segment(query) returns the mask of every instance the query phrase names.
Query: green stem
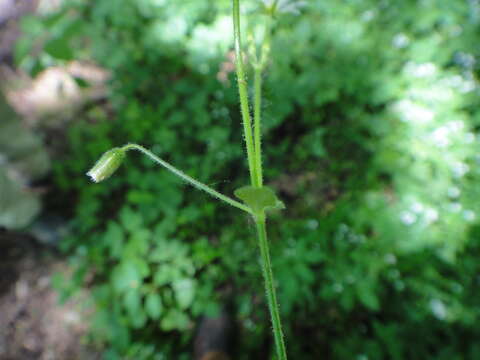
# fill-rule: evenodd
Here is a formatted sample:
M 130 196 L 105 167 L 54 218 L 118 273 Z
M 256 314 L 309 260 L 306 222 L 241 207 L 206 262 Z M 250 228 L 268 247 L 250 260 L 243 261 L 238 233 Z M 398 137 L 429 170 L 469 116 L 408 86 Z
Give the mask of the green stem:
M 240 19 L 239 0 L 233 0 L 233 12 L 234 34 L 234 42 L 236 65 L 236 70 L 239 93 L 245 140 L 246 144 L 249 169 L 251 181 L 254 186 L 259 186 L 257 180 L 255 161 L 254 147 L 252 133 L 252 126 L 249 105 L 247 84 L 245 74 L 242 52 L 241 34 L 240 27 Z
M 254 73 L 254 89 L 255 93 L 254 100 L 254 139 L 255 167 L 256 171 L 255 171 L 257 183 L 259 187 L 263 187 L 263 173 L 262 168 L 261 145 L 261 103 L 262 75 L 262 69 L 260 66 L 256 66 Z
M 265 285 L 266 294 L 273 328 L 274 338 L 278 360 L 286 360 L 287 358 L 281 323 L 274 282 L 271 262 L 269 253 L 269 249 L 267 237 L 265 217 L 258 218 L 258 216 L 255 221 L 256 223 L 262 262 L 262 269 Z
M 230 205 L 246 212 L 253 215 L 251 209 L 247 206 L 231 198 L 220 193 L 206 185 L 189 176 L 183 172 L 160 158 L 147 149 L 137 144 L 128 144 L 122 147 L 123 151 L 133 150 L 137 150 L 141 152 L 149 157 L 154 161 L 165 168 L 192 185 L 197 188 L 220 200 L 221 200 Z
M 267 64 L 270 51 L 271 25 L 271 19 L 269 19 L 266 25 L 260 58 L 257 61 L 257 56 L 255 56 L 256 60 L 254 67 L 254 134 L 255 172 L 257 179 L 257 183 L 259 187 L 263 186 L 263 171 L 262 166 L 261 143 L 261 116 L 262 94 L 262 74 Z
M 239 0 L 233 0 L 233 14 L 236 64 L 237 79 L 239 91 L 245 138 L 247 149 L 248 162 L 252 186 L 259 187 L 263 187 L 263 179 L 261 157 L 261 104 L 262 72 L 266 64 L 270 47 L 270 34 L 271 28 L 268 23 L 263 43 L 261 58 L 259 62 L 256 60 L 254 76 L 254 139 L 252 139 L 252 130 L 248 99 L 248 94 L 241 48 L 240 19 Z M 278 360 L 287 360 L 286 349 L 284 342 L 280 316 L 277 302 L 267 236 L 265 215 L 263 214 L 254 214 L 257 231 L 262 263 L 262 268 L 268 305 L 272 324 L 275 344 Z M 275 0 L 273 8 L 278 4 Z

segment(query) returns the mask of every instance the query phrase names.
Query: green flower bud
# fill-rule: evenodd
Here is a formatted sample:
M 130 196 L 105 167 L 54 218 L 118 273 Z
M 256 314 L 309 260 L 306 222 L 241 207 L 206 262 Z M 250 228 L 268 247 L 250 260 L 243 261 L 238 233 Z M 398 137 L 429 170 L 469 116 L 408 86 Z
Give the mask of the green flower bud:
M 87 174 L 91 179 L 93 181 L 97 183 L 106 179 L 112 175 L 118 168 L 122 163 L 125 156 L 125 151 L 121 148 L 114 148 L 104 153 L 101 157 L 96 163 L 90 170 Z

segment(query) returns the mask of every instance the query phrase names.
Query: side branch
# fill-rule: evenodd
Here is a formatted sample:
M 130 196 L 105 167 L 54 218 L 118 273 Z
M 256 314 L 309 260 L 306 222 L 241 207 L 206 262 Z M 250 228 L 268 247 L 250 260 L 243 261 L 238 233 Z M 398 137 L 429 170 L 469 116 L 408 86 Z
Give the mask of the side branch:
M 127 144 L 121 149 L 125 151 L 132 150 L 137 150 L 141 152 L 149 157 L 154 161 L 185 181 L 192 185 L 200 190 L 204 191 L 213 197 L 218 199 L 230 205 L 246 212 L 253 215 L 251 209 L 243 204 L 229 197 L 224 195 L 204 184 L 186 174 L 160 158 L 147 149 L 137 144 Z

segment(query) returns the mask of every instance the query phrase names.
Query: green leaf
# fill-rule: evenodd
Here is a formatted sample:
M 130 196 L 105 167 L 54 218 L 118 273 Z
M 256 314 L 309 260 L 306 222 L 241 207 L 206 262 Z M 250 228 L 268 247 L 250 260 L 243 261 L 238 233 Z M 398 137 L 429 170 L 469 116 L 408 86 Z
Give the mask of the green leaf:
M 105 244 L 110 251 L 110 255 L 117 260 L 121 255 L 124 244 L 124 234 L 122 229 L 115 221 L 110 221 L 108 224 L 107 229 L 103 237 L 103 240 Z
M 132 256 L 143 257 L 147 254 L 149 247 L 149 241 L 151 234 L 148 229 L 141 228 L 131 234 L 124 248 L 124 253 L 123 251 L 125 257 Z
M 127 291 L 126 293 L 123 300 L 123 305 L 124 303 L 125 308 L 129 313 L 133 315 L 137 313 L 140 308 L 141 302 L 140 294 L 138 290 L 134 289 Z
M 123 227 L 131 233 L 133 233 L 137 231 L 142 228 L 143 222 L 141 215 L 137 212 L 133 211 L 132 208 L 128 207 L 124 207 L 121 211 L 120 216 L 120 220 Z
M 130 321 L 133 327 L 137 329 L 142 328 L 145 324 L 147 320 L 147 317 L 145 313 L 144 313 L 140 308 L 138 312 L 134 314 L 130 314 Z
M 171 309 L 164 317 L 161 322 L 161 328 L 166 331 L 170 331 L 176 329 L 180 330 L 184 330 L 188 327 L 190 320 L 188 316 L 184 313 L 177 309 Z
M 15 63 L 19 66 L 25 58 L 29 55 L 33 45 L 35 39 L 24 37 L 18 40 L 15 45 L 14 51 L 14 55 Z
M 371 286 L 365 285 L 361 285 L 357 287 L 357 294 L 360 301 L 368 308 L 375 311 L 379 310 L 380 306 L 378 298 L 375 293 L 373 288 Z
M 72 48 L 68 42 L 69 39 L 60 38 L 58 39 L 52 39 L 46 44 L 44 48 L 45 52 L 55 58 L 63 60 L 69 60 L 73 58 L 74 54 Z
M 143 326 L 147 321 L 147 317 L 142 307 L 142 298 L 140 293 L 137 288 L 128 290 L 123 299 L 123 305 L 127 311 L 129 320 L 131 324 L 134 328 L 139 328 Z
M 280 210 L 285 208 L 284 204 L 277 197 L 274 191 L 270 187 L 264 186 L 260 188 L 255 187 L 251 186 L 245 186 L 238 189 L 234 192 L 235 196 L 240 199 L 253 210 L 255 214 L 261 214 L 268 210 L 272 210 L 276 209 Z
M 180 308 L 185 309 L 189 307 L 194 299 L 195 293 L 195 282 L 191 279 L 184 278 L 176 281 L 172 284 L 178 304 L 179 304 Z
M 159 267 L 158 269 L 154 275 L 154 284 L 158 286 L 162 286 L 171 283 L 176 280 L 184 276 L 179 268 L 169 264 Z
M 163 310 L 163 306 L 161 296 L 157 293 L 151 293 L 147 295 L 145 303 L 145 308 L 146 312 L 149 316 L 151 318 L 155 320 L 159 318 Z
M 143 257 L 134 257 L 136 258 L 132 258 L 131 260 L 135 265 L 139 274 L 140 274 L 141 279 L 142 279 L 150 275 L 150 269 L 148 264 Z
M 37 34 L 41 33 L 45 30 L 45 26 L 44 25 L 40 19 L 32 15 L 27 15 L 22 18 L 21 23 L 21 29 L 26 32 L 30 34 Z
M 112 277 L 112 282 L 114 289 L 118 292 L 123 292 L 129 289 L 135 289 L 139 286 L 142 279 L 141 273 L 135 263 L 131 262 L 124 262 L 119 265 L 113 270 Z

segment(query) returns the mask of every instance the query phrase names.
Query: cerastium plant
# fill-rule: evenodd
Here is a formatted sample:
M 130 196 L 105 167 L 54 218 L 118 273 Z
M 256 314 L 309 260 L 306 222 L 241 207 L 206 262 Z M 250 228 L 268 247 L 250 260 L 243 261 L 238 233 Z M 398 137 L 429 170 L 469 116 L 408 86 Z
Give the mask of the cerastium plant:
M 182 179 L 201 190 L 218 199 L 249 214 L 255 222 L 261 257 L 261 261 L 266 293 L 272 324 L 276 350 L 278 359 L 283 360 L 287 359 L 271 264 L 266 227 L 266 213 L 273 209 L 283 209 L 284 205 L 277 197 L 272 189 L 263 184 L 261 144 L 261 125 L 262 75 L 267 63 L 270 49 L 271 20 L 284 2 L 284 0 L 263 1 L 266 12 L 269 18 L 260 49 L 252 42 L 249 51 L 249 58 L 254 71 L 253 124 L 250 109 L 244 57 L 242 46 L 240 20 L 240 0 L 233 0 L 233 19 L 236 72 L 244 134 L 251 185 L 239 188 L 233 194 L 243 202 L 237 201 L 219 192 L 189 176 L 155 155 L 147 149 L 137 144 L 129 144 L 106 151 L 87 174 L 97 183 L 110 177 L 121 164 L 128 150 L 136 150 L 148 156 L 154 161 Z

